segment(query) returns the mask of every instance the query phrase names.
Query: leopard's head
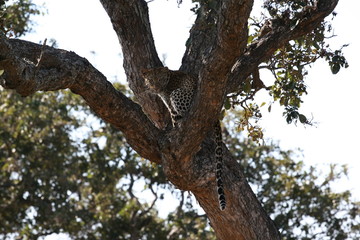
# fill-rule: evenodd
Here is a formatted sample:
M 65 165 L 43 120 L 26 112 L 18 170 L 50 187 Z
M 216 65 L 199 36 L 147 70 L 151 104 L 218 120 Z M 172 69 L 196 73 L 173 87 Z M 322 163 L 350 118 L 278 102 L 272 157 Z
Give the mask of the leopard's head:
M 170 70 L 166 67 L 159 67 L 157 68 L 143 69 L 141 70 L 141 74 L 145 81 L 145 83 L 149 88 L 152 91 L 157 92 L 161 92 L 165 90 L 168 84 L 170 76 Z

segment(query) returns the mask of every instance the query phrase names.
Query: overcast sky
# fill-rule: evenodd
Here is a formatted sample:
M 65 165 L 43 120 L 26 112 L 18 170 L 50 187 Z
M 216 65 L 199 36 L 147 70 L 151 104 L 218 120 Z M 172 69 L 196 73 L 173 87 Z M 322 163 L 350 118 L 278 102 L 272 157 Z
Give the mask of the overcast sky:
M 360 84 L 359 35 L 354 28 L 358 21 L 358 12 L 360 8 L 360 2 L 356 0 L 341 0 L 336 10 L 338 14 L 333 23 L 335 38 L 330 40 L 333 51 L 343 44 L 351 44 L 343 50 L 350 65 L 349 69 L 341 69 L 337 75 L 333 75 L 325 62 L 316 63 L 310 70 L 306 82 L 308 86 L 308 96 L 304 97 L 305 102 L 302 106 L 301 111 L 312 117 L 317 123 L 316 127 L 308 127 L 288 125 L 282 115 L 282 110 L 274 105 L 270 114 L 267 113 L 266 106 L 262 111 L 264 118 L 260 125 L 265 129 L 265 138 L 279 141 L 281 146 L 286 149 L 295 149 L 299 148 L 303 150 L 304 160 L 307 164 L 315 164 L 326 171 L 328 163 L 349 164 L 349 178 L 344 180 L 335 187 L 340 190 L 350 189 L 356 199 L 360 201 L 360 173 L 359 141 L 360 131 L 360 96 L 359 92 Z M 73 51 L 87 59 L 112 81 L 113 79 L 126 80 L 122 68 L 121 49 L 110 22 L 106 14 L 98 0 L 69 0 L 57 1 L 53 0 L 45 2 L 49 13 L 44 16 L 34 18 L 38 25 L 34 27 L 36 31 L 24 38 L 36 42 L 53 38 L 57 40 L 59 48 Z M 189 31 L 195 16 L 190 10 L 189 0 L 184 0 L 184 4 L 178 7 L 175 0 L 156 0 L 149 3 L 151 20 L 155 41 L 160 57 L 166 55 L 166 64 L 172 69 L 177 69 L 180 65 Z M 258 101 L 268 101 L 269 97 L 265 93 L 258 97 Z M 265 83 L 272 79 L 266 79 L 262 76 Z M 45 1 L 37 0 L 33 2 L 41 3 Z

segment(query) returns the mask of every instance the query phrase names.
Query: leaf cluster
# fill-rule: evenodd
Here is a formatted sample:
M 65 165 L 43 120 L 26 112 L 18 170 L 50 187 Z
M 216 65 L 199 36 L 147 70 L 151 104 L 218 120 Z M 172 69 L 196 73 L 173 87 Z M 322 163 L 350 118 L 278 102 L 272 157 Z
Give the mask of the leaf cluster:
M 241 106 L 244 111 L 250 111 L 249 118 L 241 121 L 250 122 L 250 119 L 257 115 L 257 108 L 248 108 L 250 102 L 255 107 L 254 96 L 261 89 L 265 90 L 269 93 L 273 100 L 268 109 L 271 111 L 271 105 L 277 101 L 284 109 L 283 114 L 287 123 L 295 123 L 299 122 L 303 124 L 312 125 L 311 119 L 300 112 L 300 108 L 303 101 L 302 97 L 307 94 L 307 85 L 305 81 L 310 67 L 319 59 L 323 59 L 328 62 L 330 69 L 333 74 L 337 74 L 341 68 L 347 68 L 349 65 L 342 52 L 343 48 L 347 46 L 346 44 L 334 51 L 330 47 L 326 40 L 333 37 L 331 21 L 324 21 L 311 32 L 295 39 L 287 43 L 276 51 L 271 58 L 259 65 L 258 70 L 246 79 L 242 84 L 241 91 L 228 97 L 232 107 Z M 260 17 L 253 17 L 249 19 L 249 25 L 250 33 L 248 41 L 249 46 L 265 37 L 265 34 L 272 31 L 277 27 L 286 25 L 292 28 L 296 27 L 299 22 L 307 18 L 310 10 L 314 7 L 315 1 L 311 0 L 302 0 L 292 1 L 284 0 L 280 1 L 274 0 L 266 0 L 263 5 L 264 12 L 261 13 Z M 266 79 L 266 82 L 272 82 L 267 86 L 264 85 L 260 75 L 268 72 L 272 74 L 273 79 Z M 333 13 L 334 18 L 337 13 Z
M 11 1 L 11 5 L 8 0 L 0 1 L 0 31 L 4 32 L 9 36 L 19 37 L 32 30 L 30 26 L 34 23 L 30 21 L 30 17 L 32 16 L 41 14 L 42 12 L 41 8 L 33 3 L 32 4 L 32 0 L 21 0 Z

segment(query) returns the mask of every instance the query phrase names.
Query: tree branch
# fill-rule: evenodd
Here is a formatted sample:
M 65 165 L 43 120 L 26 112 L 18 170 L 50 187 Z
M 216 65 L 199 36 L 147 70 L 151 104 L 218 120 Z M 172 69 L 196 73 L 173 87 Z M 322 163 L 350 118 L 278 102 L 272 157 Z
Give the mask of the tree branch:
M 182 63 L 187 65 L 190 60 L 194 60 L 200 66 L 190 67 L 184 66 L 183 69 L 192 69 L 199 71 L 193 74 L 198 75 L 200 81 L 199 88 L 189 115 L 185 120 L 184 126 L 179 130 L 173 133 L 170 141 L 173 145 L 172 150 L 175 146 L 181 146 L 177 156 L 190 156 L 197 152 L 200 145 L 208 131 L 213 128 L 214 123 L 218 118 L 224 100 L 228 74 L 237 58 L 241 55 L 245 48 L 248 34 L 247 27 L 247 21 L 251 11 L 253 2 L 252 0 L 245 0 L 243 1 L 233 0 L 225 1 L 218 1 L 217 9 L 213 10 L 217 15 L 213 17 L 215 25 L 207 26 L 203 32 L 202 24 L 205 24 L 200 20 L 206 20 L 204 16 L 199 15 L 196 25 L 192 28 L 192 33 L 190 37 L 190 42 L 196 41 L 191 39 L 201 35 L 203 42 L 200 44 L 190 44 Z M 216 35 L 215 40 L 208 39 L 207 34 Z M 190 49 L 195 46 L 199 49 Z M 205 43 L 205 39 L 210 41 Z M 200 56 L 196 53 L 200 51 Z
M 197 75 L 198 75 L 204 65 L 210 57 L 215 57 L 214 62 L 220 56 L 213 53 L 215 50 L 221 48 L 225 55 L 230 53 L 230 56 L 239 56 L 246 45 L 248 31 L 247 30 L 247 20 L 253 4 L 253 0 L 246 0 L 244 1 L 212 1 L 208 4 L 203 4 L 198 11 L 196 21 L 191 29 L 189 38 L 186 44 L 187 48 L 182 60 L 182 64 L 179 70 Z
M 297 26 L 291 27 L 289 23 L 289 19 L 283 19 L 280 24 L 273 24 L 272 30 L 257 41 L 248 46 L 244 54 L 236 62 L 231 73 L 226 92 L 231 93 L 238 91 L 242 81 L 244 81 L 251 73 L 255 71 L 259 64 L 270 58 L 275 51 L 291 40 L 296 39 L 313 31 L 324 19 L 327 16 L 333 11 L 339 0 L 319 0 L 314 8 L 306 9 L 301 13 L 302 18 L 298 20 Z M 275 22 L 274 18 L 272 21 Z
M 8 40 L 4 35 L 0 35 L 0 69 L 4 69 L 5 71 L 0 80 L 1 85 L 6 88 L 14 89 L 23 96 L 27 96 L 37 91 L 52 91 L 69 88 L 72 91 L 82 96 L 90 107 L 97 115 L 123 132 L 128 142 L 132 147 L 136 151 L 142 156 L 154 162 L 159 163 L 161 161 L 158 147 L 156 143 L 161 136 L 161 131 L 156 128 L 142 111 L 140 106 L 115 89 L 109 81 L 85 59 L 80 57 L 74 53 L 49 47 L 44 47 L 40 45 L 22 40 Z M 34 63 L 41 53 L 43 53 L 41 63 L 38 67 Z
M 167 109 L 162 101 L 158 96 L 150 94 L 146 91 L 144 81 L 140 75 L 141 69 L 163 66 L 156 51 L 150 25 L 147 3 L 143 0 L 129 1 L 100 0 L 107 13 L 112 23 L 114 29 L 119 39 L 121 45 L 124 58 L 124 67 L 129 86 L 135 95 L 137 100 L 141 105 L 144 111 L 156 124 L 159 128 L 163 128 L 170 123 L 170 116 Z

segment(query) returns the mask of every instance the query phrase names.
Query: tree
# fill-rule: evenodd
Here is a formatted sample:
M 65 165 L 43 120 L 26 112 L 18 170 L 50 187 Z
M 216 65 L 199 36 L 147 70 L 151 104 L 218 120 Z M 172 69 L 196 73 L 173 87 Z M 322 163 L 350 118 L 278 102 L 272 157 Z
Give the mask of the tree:
M 68 89 L 84 98 L 86 102 L 95 113 L 121 131 L 132 148 L 141 156 L 156 164 L 161 164 L 167 177 L 174 185 L 183 190 L 191 191 L 205 211 L 219 239 L 280 239 L 278 231 L 251 190 L 239 164 L 229 151 L 225 151 L 225 191 L 228 197 L 228 208 L 224 213 L 218 209 L 214 181 L 214 143 L 210 133 L 214 122 L 218 119 L 222 106 L 241 105 L 246 111 L 243 126 L 247 127 L 252 137 L 262 136 L 256 127 L 249 126 L 248 118 L 256 116 L 257 104 L 248 104 L 259 89 L 267 89 L 285 108 L 286 121 L 290 122 L 298 120 L 303 123 L 310 123 L 306 117 L 298 112 L 302 94 L 306 93 L 306 86 L 304 80 L 307 65 L 322 57 L 327 59 L 334 74 L 347 64 L 340 50 L 334 52 L 330 51 L 324 40 L 330 25 L 323 19 L 333 11 L 338 1 L 334 0 L 330 1 L 265 1 L 266 19 L 249 20 L 253 1 L 198 1 L 200 7 L 193 9 L 198 15 L 190 34 L 180 70 L 198 77 L 199 87 L 189 115 L 183 120 L 180 128 L 167 128 L 170 124 L 169 114 L 161 99 L 146 92 L 143 80 L 140 75 L 140 69 L 162 66 L 155 49 L 150 27 L 146 1 L 112 1 L 102 0 L 101 2 L 108 14 L 121 43 L 124 56 L 124 66 L 130 87 L 136 99 L 136 103 L 114 88 L 105 77 L 85 60 L 73 53 L 16 39 L 9 39 L 2 33 L 0 39 L 0 67 L 3 71 L 0 81 L 2 86 L 15 90 L 23 96 L 27 96 L 39 91 L 53 91 L 61 89 Z M 275 79 L 273 86 L 265 87 L 259 76 L 259 68 L 269 69 L 274 75 Z M 249 23 L 254 27 L 253 31 L 248 32 Z

